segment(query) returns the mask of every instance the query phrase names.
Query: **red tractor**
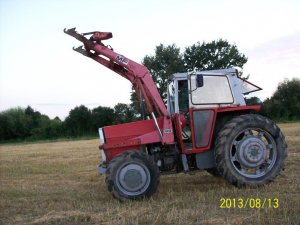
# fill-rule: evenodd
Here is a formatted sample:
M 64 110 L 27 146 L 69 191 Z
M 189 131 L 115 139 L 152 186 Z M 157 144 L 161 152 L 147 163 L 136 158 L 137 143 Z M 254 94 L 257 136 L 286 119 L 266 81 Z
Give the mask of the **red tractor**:
M 63 31 L 84 44 L 74 50 L 94 60 L 127 79 L 131 82 L 140 101 L 146 104 L 151 119 L 117 125 L 103 127 L 99 129 L 100 141 L 100 149 L 103 162 L 98 168 L 99 172 L 105 174 L 108 190 L 119 200 L 138 199 L 151 196 L 156 190 L 159 184 L 160 174 L 165 174 L 205 170 L 214 175 L 222 176 L 230 183 L 238 187 L 247 186 L 255 187 L 273 181 L 284 167 L 284 162 L 287 155 L 287 145 L 284 137 L 279 128 L 269 119 L 258 114 L 260 106 L 247 106 L 244 99 L 244 95 L 262 89 L 240 77 L 235 69 L 228 69 L 179 73 L 174 74 L 170 77 L 168 87 L 167 108 L 165 105 L 147 68 L 114 51 L 110 46 L 106 46 L 101 42 L 112 37 L 112 33 L 104 32 L 92 32 L 80 34 L 74 28 Z

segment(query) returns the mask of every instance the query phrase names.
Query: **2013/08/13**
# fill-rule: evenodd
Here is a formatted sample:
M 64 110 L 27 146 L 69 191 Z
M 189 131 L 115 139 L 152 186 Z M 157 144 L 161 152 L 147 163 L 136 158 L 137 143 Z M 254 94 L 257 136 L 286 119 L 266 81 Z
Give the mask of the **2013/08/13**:
M 220 208 L 226 209 L 235 208 L 247 208 L 256 209 L 271 208 L 275 208 L 273 209 L 279 208 L 279 199 L 277 198 L 245 198 L 247 199 L 241 198 L 221 198 L 220 201 Z

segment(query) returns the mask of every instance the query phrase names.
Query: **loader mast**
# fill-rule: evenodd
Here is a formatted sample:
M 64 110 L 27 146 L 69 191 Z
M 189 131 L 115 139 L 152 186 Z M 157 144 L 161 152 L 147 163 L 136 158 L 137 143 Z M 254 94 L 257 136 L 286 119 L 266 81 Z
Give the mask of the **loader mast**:
M 76 28 L 69 29 L 64 29 L 64 32 L 82 42 L 83 46 L 72 49 L 94 60 L 130 81 L 134 88 L 138 99 L 141 101 L 139 93 L 141 93 L 144 99 L 148 109 L 153 118 L 163 144 L 170 144 L 174 142 L 174 138 L 172 130 L 172 124 L 170 116 L 169 116 L 165 105 L 154 82 L 148 69 L 144 66 L 122 55 L 117 53 L 109 46 L 105 46 L 102 42 L 102 40 L 106 40 L 112 38 L 112 33 L 108 32 L 90 32 L 81 34 L 77 33 Z M 163 117 L 163 131 L 161 131 L 157 124 L 156 116 L 159 117 Z M 85 37 L 89 34 L 89 38 Z

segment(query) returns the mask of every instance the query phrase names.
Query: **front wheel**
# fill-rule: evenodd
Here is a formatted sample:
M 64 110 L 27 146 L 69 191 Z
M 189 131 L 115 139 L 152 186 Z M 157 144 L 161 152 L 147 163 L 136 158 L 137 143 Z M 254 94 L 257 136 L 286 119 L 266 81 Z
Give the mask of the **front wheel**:
M 106 172 L 106 182 L 109 190 L 113 195 L 113 196 L 122 201 L 128 199 L 134 199 L 132 200 L 140 199 L 151 196 L 156 190 L 158 186 L 159 182 L 159 178 L 160 174 L 157 166 L 154 162 L 148 155 L 143 152 L 139 151 L 127 151 L 116 156 L 109 164 L 108 168 Z
M 216 161 L 218 170 L 223 177 L 230 183 L 239 187 L 244 186 L 258 186 L 273 181 L 283 168 L 284 166 L 284 161 L 287 156 L 287 145 L 283 135 L 278 127 L 269 119 L 257 114 L 249 114 L 236 117 L 227 123 L 219 133 L 216 142 Z

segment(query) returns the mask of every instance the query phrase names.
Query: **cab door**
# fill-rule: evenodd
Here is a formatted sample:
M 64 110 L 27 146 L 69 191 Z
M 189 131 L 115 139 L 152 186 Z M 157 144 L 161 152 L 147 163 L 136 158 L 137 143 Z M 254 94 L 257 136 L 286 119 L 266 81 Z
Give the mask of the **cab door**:
M 192 136 L 192 141 L 193 147 L 192 151 L 186 151 L 186 153 L 191 152 L 200 152 L 208 150 L 211 148 L 212 139 L 216 117 L 218 107 L 223 104 L 232 104 L 233 98 L 228 79 L 226 75 L 220 75 L 205 73 L 200 74 L 191 74 L 189 78 L 189 90 L 190 120 Z
M 197 109 L 193 108 L 189 111 L 191 111 L 191 128 L 192 134 L 193 150 L 197 152 L 204 151 L 210 149 L 210 142 L 212 138 L 214 123 L 216 115 L 216 113 L 214 109 Z

